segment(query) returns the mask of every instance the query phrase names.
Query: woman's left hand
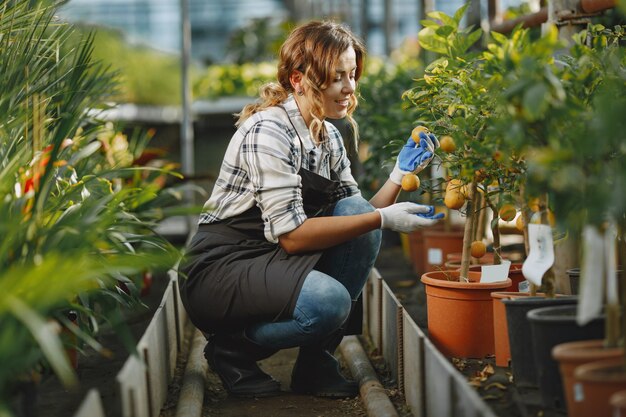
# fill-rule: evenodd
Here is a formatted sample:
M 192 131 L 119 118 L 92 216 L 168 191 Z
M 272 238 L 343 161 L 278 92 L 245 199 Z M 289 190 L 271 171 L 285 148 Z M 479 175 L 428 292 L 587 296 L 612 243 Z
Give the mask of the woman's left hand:
M 409 173 L 417 173 L 423 170 L 430 162 L 433 159 L 435 150 L 439 147 L 439 142 L 435 135 L 431 133 L 420 132 L 419 135 L 420 140 L 418 145 L 410 136 L 399 154 L 395 165 L 390 177 L 391 181 L 400 186 L 403 176 Z

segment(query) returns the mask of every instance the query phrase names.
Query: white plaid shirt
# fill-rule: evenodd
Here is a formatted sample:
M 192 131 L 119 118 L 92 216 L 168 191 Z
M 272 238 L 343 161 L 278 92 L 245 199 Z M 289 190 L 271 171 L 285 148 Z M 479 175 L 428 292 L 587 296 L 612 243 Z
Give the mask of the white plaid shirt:
M 279 107 L 272 107 L 254 114 L 243 123 L 233 136 L 226 151 L 217 181 L 200 217 L 199 224 L 212 223 L 239 215 L 256 205 L 261 209 L 265 237 L 269 241 L 277 244 L 279 236 L 295 229 L 307 219 L 303 207 L 301 189 L 301 177 L 296 173 L 302 167 L 329 179 L 331 170 L 338 175 L 341 183 L 334 195 L 335 201 L 361 193 L 351 173 L 350 165 L 340 132 L 330 123 L 325 121 L 327 136 L 320 146 L 315 145 L 294 98 L 291 94 L 282 105 L 284 110 Z M 302 155 L 302 145 L 306 151 Z

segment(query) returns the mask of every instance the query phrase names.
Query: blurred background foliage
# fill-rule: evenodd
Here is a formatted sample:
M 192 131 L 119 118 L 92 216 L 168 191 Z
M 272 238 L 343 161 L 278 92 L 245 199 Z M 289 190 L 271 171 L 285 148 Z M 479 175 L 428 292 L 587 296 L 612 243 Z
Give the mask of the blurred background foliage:
M 0 415 L 11 414 L 11 402 L 21 387 L 53 373 L 69 387 L 77 381 L 69 360 L 69 352 L 89 347 L 104 355 L 108 350 L 96 341 L 102 329 L 112 329 L 131 352 L 135 345 L 125 323 L 127 313 L 143 308 L 140 296 L 146 273 L 168 270 L 178 261 L 181 251 L 155 231 L 160 221 L 170 216 L 192 212 L 182 201 L 186 185 L 180 183 L 176 165 L 146 152 L 152 132 L 122 133 L 122 126 L 101 120 L 97 109 L 106 109 L 118 95 L 116 76 L 94 57 L 94 37 L 90 34 L 81 34 L 54 18 L 55 5 L 32 4 L 24 0 L 4 3 L 0 10 L 0 176 L 0 382 Z

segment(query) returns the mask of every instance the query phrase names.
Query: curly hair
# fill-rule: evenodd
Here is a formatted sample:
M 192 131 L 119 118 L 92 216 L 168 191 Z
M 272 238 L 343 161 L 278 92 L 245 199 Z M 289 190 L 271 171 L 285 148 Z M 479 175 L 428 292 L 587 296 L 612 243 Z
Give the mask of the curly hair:
M 311 115 L 313 119 L 309 129 L 313 138 L 320 138 L 324 133 L 322 92 L 329 85 L 334 75 L 333 71 L 341 54 L 352 46 L 356 54 L 356 65 L 355 80 L 358 81 L 362 73 L 365 50 L 364 44 L 344 25 L 330 21 L 311 21 L 295 28 L 281 46 L 277 74 L 277 81 L 263 85 L 260 89 L 260 98 L 257 102 L 246 105 L 238 115 L 236 126 L 240 125 L 253 114 L 266 108 L 277 105 L 286 99 L 290 93 L 294 92 L 290 80 L 290 76 L 296 69 L 304 74 L 303 81 L 308 85 L 306 90 L 311 102 Z M 359 135 L 356 121 L 351 117 L 358 104 L 357 96 L 353 94 L 350 98 L 346 117 L 354 132 L 355 138 Z

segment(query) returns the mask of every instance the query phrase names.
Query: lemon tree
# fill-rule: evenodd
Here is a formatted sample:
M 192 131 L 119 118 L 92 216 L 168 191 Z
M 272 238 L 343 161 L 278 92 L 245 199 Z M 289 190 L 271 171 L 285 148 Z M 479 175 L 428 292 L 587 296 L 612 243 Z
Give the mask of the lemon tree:
M 428 15 L 430 19 L 423 21 L 424 27 L 419 34 L 419 41 L 422 47 L 438 54 L 438 58 L 427 66 L 425 73 L 405 95 L 410 100 L 420 119 L 425 121 L 437 135 L 447 140 L 438 153 L 456 186 L 451 186 L 448 177 L 441 180 L 446 182 L 444 201 L 449 208 L 456 209 L 463 208 L 467 220 L 465 234 L 461 276 L 466 276 L 469 268 L 471 243 L 479 233 L 477 222 L 480 212 L 488 206 L 494 214 L 492 225 L 496 263 L 500 262 L 500 249 L 498 223 L 498 213 L 501 206 L 514 201 L 526 167 L 518 153 L 514 152 L 491 127 L 499 116 L 497 96 L 499 90 L 492 89 L 491 78 L 499 74 L 486 72 L 487 57 L 478 42 L 485 35 L 481 29 L 461 28 L 461 21 L 467 9 L 467 5 L 457 10 L 453 17 L 441 12 L 433 12 Z

